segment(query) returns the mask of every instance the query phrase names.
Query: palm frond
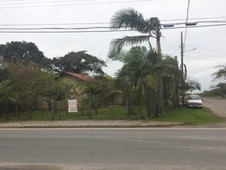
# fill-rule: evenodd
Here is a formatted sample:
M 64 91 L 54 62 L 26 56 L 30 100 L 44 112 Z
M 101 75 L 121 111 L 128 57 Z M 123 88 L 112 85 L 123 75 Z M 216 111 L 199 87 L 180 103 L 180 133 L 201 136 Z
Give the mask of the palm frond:
M 112 59 L 115 59 L 119 56 L 117 56 L 121 51 L 124 46 L 129 45 L 138 44 L 142 42 L 148 41 L 149 42 L 150 35 L 143 35 L 139 36 L 125 36 L 125 37 L 112 40 L 110 47 L 110 51 L 108 55 L 108 57 Z
M 138 31 L 142 33 L 147 33 L 151 35 L 155 34 L 155 32 L 160 30 L 160 22 L 158 18 L 156 17 L 155 17 L 148 19 L 144 19 L 143 15 L 135 10 L 136 9 L 128 8 L 126 9 L 122 9 L 115 13 L 112 18 L 111 21 L 111 27 L 114 29 L 125 28 L 129 28 L 130 30 L 134 30 Z
M 201 91 L 201 85 L 198 81 L 189 79 L 187 81 L 186 79 L 185 85 L 186 83 L 187 88 L 186 86 L 187 90 L 194 91 L 192 90 L 197 90 Z
M 222 79 L 226 79 L 226 66 L 222 65 L 217 67 L 218 68 L 220 68 L 220 69 L 212 74 L 212 75 L 214 78 L 214 80 Z

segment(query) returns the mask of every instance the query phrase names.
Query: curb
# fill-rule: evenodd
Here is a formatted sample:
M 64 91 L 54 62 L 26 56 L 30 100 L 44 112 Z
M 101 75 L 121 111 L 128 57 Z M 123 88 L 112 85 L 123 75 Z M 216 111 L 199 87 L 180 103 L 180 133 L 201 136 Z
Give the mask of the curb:
M 162 122 L 142 121 L 58 121 L 52 121 L 54 122 L 48 121 L 49 122 L 44 121 L 36 122 L 33 121 L 29 122 L 16 122 L 0 123 L 0 129 L 7 128 L 55 128 L 139 128 L 164 127 L 173 127 L 186 125 L 184 123 L 172 122 Z

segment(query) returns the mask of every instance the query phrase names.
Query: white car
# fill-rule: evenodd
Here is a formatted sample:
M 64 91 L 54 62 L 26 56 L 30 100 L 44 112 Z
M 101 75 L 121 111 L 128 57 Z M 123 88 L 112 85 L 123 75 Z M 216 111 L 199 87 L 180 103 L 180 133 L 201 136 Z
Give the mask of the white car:
M 198 95 L 190 95 L 188 96 L 187 96 L 185 100 L 185 104 L 187 107 L 194 108 L 202 108 L 202 98 Z

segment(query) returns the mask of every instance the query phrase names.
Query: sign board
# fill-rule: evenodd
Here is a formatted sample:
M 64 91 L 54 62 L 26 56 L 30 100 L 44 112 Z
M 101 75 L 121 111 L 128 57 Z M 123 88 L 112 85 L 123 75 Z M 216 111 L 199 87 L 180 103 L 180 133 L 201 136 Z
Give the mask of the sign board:
M 75 99 L 73 100 L 68 100 L 68 112 L 72 113 L 73 112 L 77 112 L 78 111 L 77 106 L 77 100 Z

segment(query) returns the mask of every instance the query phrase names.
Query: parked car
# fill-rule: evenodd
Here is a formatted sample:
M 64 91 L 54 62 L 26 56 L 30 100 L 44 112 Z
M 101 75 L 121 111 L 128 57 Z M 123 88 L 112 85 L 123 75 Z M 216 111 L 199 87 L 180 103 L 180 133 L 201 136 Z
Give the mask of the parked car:
M 194 108 L 202 108 L 202 98 L 198 95 L 190 95 L 186 97 L 185 100 L 185 104 L 187 107 Z

